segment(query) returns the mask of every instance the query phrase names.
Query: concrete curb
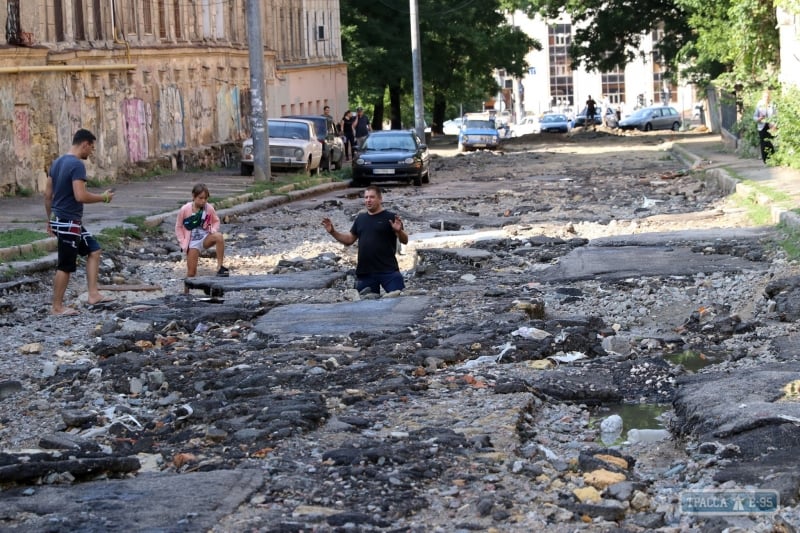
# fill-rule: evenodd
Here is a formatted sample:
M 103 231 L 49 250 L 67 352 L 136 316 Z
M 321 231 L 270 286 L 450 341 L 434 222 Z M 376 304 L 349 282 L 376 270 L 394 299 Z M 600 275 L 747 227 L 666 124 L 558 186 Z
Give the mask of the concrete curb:
M 794 228 L 800 228 L 800 216 L 783 206 L 775 205 L 772 199 L 755 188 L 742 182 L 733 176 L 724 168 L 720 167 L 702 168 L 703 159 L 677 144 L 672 144 L 669 150 L 682 162 L 691 168 L 702 171 L 709 177 L 709 182 L 727 194 L 737 194 L 752 199 L 756 204 L 770 207 L 771 215 L 771 221 L 775 224 L 781 223 Z M 767 186 L 762 186 L 762 189 L 780 192 Z
M 218 210 L 219 218 L 234 217 L 252 213 L 271 208 L 315 195 L 320 193 L 349 188 L 349 182 L 327 182 L 306 189 L 294 190 L 292 185 L 285 187 L 279 193 L 261 199 L 253 200 L 253 194 L 246 194 L 234 197 L 224 198 L 224 201 L 235 203 L 232 207 Z M 57 254 L 53 253 L 36 259 L 23 261 L 13 260 L 36 251 L 56 252 L 57 246 L 57 241 L 54 237 L 31 243 L 10 248 L 0 248 L 0 274 L 0 278 L 8 278 L 19 273 L 34 273 L 54 269 L 57 264 Z M 168 220 L 171 224 L 177 216 L 179 209 L 165 213 L 157 214 L 145 218 L 145 224 L 149 226 L 157 226 Z M 120 221 L 118 226 L 130 226 Z

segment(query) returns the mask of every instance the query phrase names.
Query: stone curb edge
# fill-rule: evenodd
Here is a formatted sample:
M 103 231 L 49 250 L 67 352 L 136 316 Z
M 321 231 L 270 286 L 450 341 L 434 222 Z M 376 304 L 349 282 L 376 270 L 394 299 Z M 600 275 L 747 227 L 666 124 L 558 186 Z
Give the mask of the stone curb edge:
M 754 199 L 757 204 L 770 207 L 771 219 L 774 224 L 782 223 L 793 228 L 800 228 L 800 215 L 793 212 L 782 206 L 774 205 L 769 197 L 731 175 L 725 168 L 719 167 L 702 169 L 709 178 L 712 184 L 718 187 L 727 194 L 737 194 Z M 674 142 L 668 149 L 683 163 L 689 167 L 699 169 L 702 159 Z M 767 185 L 762 188 L 772 190 Z
M 48 238 L 27 244 L 8 248 L 0 248 L 0 274 L 0 278 L 6 278 L 17 273 L 32 273 L 53 269 L 57 264 L 56 246 L 57 242 L 55 238 Z M 220 218 L 239 216 L 256 212 L 306 198 L 318 194 L 330 191 L 348 188 L 350 182 L 327 182 L 306 189 L 298 190 L 290 190 L 253 201 L 251 193 L 223 199 L 227 202 L 232 202 L 237 205 L 217 211 Z M 149 216 L 145 220 L 145 224 L 155 226 L 162 224 L 166 220 L 173 219 L 177 216 L 178 210 Z M 38 250 L 43 250 L 51 253 L 43 257 L 28 261 L 14 261 L 13 259 Z

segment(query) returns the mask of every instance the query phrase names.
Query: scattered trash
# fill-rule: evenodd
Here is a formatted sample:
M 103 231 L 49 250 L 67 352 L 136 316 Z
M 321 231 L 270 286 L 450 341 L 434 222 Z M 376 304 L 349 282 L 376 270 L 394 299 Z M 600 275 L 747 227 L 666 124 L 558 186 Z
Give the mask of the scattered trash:
M 571 363 L 583 359 L 587 358 L 587 355 L 580 352 L 570 352 L 566 353 L 563 353 L 547 357 L 549 359 L 554 360 L 560 363 Z
M 520 328 L 512 332 L 512 336 L 520 336 L 524 338 L 537 340 L 541 340 L 552 335 L 547 331 L 532 327 L 520 327 Z

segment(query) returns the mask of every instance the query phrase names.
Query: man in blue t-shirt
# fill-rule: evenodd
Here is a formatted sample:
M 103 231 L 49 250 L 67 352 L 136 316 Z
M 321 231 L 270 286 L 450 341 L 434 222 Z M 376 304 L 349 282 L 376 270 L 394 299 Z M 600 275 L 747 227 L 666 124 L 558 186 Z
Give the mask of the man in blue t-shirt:
M 76 271 L 78 255 L 86 257 L 86 272 L 88 291 L 87 304 L 94 305 L 111 302 L 114 300 L 106 297 L 98 291 L 98 277 L 101 249 L 99 244 L 92 234 L 82 226 L 83 204 L 103 202 L 108 203 L 113 199 L 114 189 L 108 189 L 102 194 L 90 193 L 86 188 L 87 177 L 84 162 L 93 152 L 96 138 L 91 132 L 85 129 L 80 129 L 74 134 L 70 151 L 56 159 L 52 164 L 48 174 L 44 197 L 48 234 L 57 238 L 58 252 L 57 270 L 55 276 L 51 314 L 61 316 L 79 314 L 76 309 L 64 306 L 63 299 L 72 273 Z
M 404 289 L 404 283 L 395 254 L 397 249 L 397 241 L 403 244 L 408 244 L 408 236 L 405 232 L 402 221 L 399 216 L 382 208 L 382 193 L 377 186 L 372 185 L 365 188 L 364 199 L 367 212 L 358 214 L 349 232 L 340 232 L 335 230 L 330 218 L 323 218 L 322 223 L 328 233 L 341 243 L 348 246 L 359 241 L 356 275 L 356 289 L 361 292 L 368 288 L 372 293 L 379 294 L 382 286 L 387 293 Z

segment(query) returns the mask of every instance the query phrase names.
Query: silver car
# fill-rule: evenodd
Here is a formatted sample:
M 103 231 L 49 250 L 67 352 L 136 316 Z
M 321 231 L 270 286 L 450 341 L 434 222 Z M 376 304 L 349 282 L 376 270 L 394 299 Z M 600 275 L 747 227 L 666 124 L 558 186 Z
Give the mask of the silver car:
M 314 173 L 319 174 L 322 157 L 322 146 L 317 137 L 313 122 L 307 120 L 283 118 L 279 119 L 268 119 L 270 155 L 270 169 L 301 170 L 307 174 Z M 248 176 L 252 175 L 254 170 L 254 161 L 253 138 L 248 138 L 243 142 L 241 164 L 241 175 Z
M 648 131 L 660 129 L 670 129 L 677 132 L 681 127 L 682 121 L 680 114 L 673 107 L 667 106 L 652 106 L 640 109 L 619 121 L 619 128 L 627 130 L 636 129 L 643 131 Z

